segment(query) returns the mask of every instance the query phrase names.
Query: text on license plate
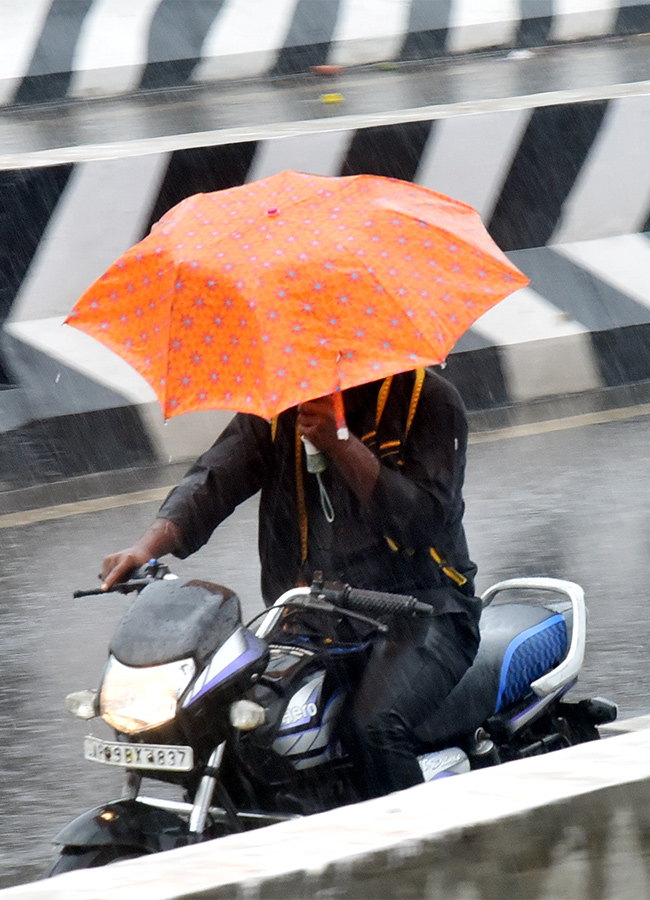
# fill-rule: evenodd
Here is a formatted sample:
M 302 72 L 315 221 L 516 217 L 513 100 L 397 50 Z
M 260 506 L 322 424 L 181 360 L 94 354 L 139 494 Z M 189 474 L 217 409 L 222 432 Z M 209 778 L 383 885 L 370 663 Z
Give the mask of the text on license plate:
M 193 767 L 193 752 L 191 747 L 174 745 L 150 744 L 139 744 L 108 741 L 104 741 L 89 735 L 84 738 L 84 758 L 99 763 L 141 769 L 172 771 L 190 771 Z

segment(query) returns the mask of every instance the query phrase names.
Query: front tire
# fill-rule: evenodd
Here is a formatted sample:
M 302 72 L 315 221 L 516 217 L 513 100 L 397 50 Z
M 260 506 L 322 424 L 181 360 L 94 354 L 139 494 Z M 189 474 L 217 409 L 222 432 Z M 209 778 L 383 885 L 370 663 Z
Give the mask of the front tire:
M 105 845 L 96 847 L 64 847 L 60 852 L 49 873 L 49 878 L 60 874 L 81 869 L 99 867 L 126 860 L 133 859 L 143 856 L 143 852 L 129 847 Z

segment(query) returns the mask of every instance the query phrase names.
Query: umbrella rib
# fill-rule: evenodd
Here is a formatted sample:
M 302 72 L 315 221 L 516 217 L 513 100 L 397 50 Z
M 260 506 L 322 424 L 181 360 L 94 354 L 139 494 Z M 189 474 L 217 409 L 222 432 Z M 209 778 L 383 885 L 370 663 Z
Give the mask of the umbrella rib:
M 163 367 L 165 381 L 164 384 L 164 396 L 163 409 L 165 421 L 170 418 L 168 406 L 169 398 L 169 385 L 171 373 L 170 368 L 171 349 L 170 344 L 172 339 L 173 319 L 173 314 L 175 310 L 174 299 L 176 295 L 174 288 L 180 277 L 180 271 L 182 262 L 178 261 L 175 266 L 174 273 L 170 288 L 168 289 L 170 293 L 169 308 L 167 320 L 167 334 L 163 344 L 165 352 L 165 357 Z
M 444 360 L 437 360 L 439 353 L 434 351 L 434 347 L 425 335 L 422 335 L 426 343 L 432 350 L 430 365 L 434 365 Z M 384 287 L 380 281 L 377 278 L 374 272 L 366 269 L 366 273 L 379 288 L 383 291 Z M 350 249 L 344 247 L 343 250 L 354 262 L 358 266 L 358 262 Z M 397 367 L 394 374 L 405 369 L 402 365 L 401 367 Z

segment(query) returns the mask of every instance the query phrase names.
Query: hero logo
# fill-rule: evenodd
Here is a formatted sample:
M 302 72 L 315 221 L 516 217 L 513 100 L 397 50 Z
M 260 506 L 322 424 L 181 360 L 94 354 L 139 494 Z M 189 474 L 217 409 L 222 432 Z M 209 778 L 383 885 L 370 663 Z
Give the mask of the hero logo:
M 318 713 L 318 705 L 324 678 L 324 673 L 320 673 L 312 679 L 295 693 L 289 702 L 282 718 L 281 728 L 286 728 L 300 724 L 309 724 Z
M 285 712 L 282 718 L 282 723 L 284 726 L 291 725 L 302 719 L 311 719 L 316 715 L 318 710 L 316 704 L 312 702 L 298 706 L 290 706 Z

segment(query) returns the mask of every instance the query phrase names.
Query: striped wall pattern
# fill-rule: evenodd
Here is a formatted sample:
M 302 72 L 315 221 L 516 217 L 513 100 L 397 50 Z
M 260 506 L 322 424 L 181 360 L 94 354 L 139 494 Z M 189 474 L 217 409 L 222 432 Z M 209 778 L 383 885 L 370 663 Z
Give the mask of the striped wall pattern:
M 351 66 L 380 62 L 418 60 L 496 48 L 527 48 L 572 41 L 650 32 L 650 0 L 0 0 L 0 106 L 25 105 L 74 98 L 123 95 L 141 90 L 159 89 L 229 79 L 296 74 L 323 63 Z
M 0 391 L 3 429 L 50 417 L 72 417 L 102 409 L 113 411 L 155 407 L 153 395 L 129 367 L 89 338 L 60 324 L 82 292 L 126 249 L 141 238 L 165 211 L 189 194 L 231 187 L 290 168 L 331 176 L 367 172 L 409 179 L 472 204 L 497 242 L 532 280 L 530 285 L 488 312 L 460 341 L 448 359 L 447 373 L 460 389 L 470 409 L 480 409 L 650 380 L 650 169 L 646 160 L 650 137 L 650 95 L 608 100 L 466 115 L 348 131 L 334 131 L 41 168 L 0 170 L 0 319 L 5 320 L 0 376 L 8 390 Z M 155 451 L 144 439 L 131 448 L 133 458 L 153 458 Z M 22 389 L 23 407 L 15 407 Z

